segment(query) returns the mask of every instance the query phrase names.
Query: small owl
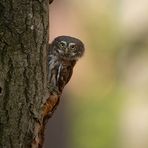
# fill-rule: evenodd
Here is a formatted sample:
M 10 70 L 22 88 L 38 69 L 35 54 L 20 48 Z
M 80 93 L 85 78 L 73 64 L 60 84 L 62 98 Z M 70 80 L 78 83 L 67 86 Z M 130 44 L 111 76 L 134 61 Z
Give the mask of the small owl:
M 67 36 L 58 36 L 60 37 L 56 37 L 50 45 L 49 47 L 48 60 L 48 65 L 49 71 L 48 76 L 48 80 L 50 84 L 50 87 L 54 88 L 54 90 L 56 90 L 59 92 L 61 92 L 65 85 L 67 84 L 71 77 L 73 72 L 73 68 L 75 65 L 78 59 L 83 56 L 84 52 L 84 44 L 78 39 L 73 37 Z

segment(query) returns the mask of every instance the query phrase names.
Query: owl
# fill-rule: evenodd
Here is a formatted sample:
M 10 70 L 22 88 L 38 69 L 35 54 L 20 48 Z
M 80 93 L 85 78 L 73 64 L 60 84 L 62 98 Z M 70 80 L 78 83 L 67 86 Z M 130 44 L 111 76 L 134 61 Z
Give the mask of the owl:
M 61 92 L 64 87 L 69 81 L 73 73 L 73 69 L 78 59 L 82 57 L 84 53 L 84 44 L 78 39 L 73 37 L 67 36 L 57 36 L 50 45 L 49 47 L 48 58 L 48 71 L 49 69 L 48 76 L 48 80 L 50 84 L 50 88 L 53 88 L 52 91 Z

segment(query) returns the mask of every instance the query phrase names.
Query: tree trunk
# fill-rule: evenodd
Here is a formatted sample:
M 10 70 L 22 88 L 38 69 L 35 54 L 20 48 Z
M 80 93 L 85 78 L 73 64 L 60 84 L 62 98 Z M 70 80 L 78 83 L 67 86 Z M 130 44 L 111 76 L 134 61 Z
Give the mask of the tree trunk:
M 47 0 L 1 0 L 0 3 L 0 148 L 37 148 L 42 147 L 43 139 L 43 135 L 45 120 L 50 112 L 54 109 L 55 104 L 57 104 L 58 99 L 57 95 L 52 96 L 48 93 L 47 86 L 47 49 L 48 41 L 49 1 Z

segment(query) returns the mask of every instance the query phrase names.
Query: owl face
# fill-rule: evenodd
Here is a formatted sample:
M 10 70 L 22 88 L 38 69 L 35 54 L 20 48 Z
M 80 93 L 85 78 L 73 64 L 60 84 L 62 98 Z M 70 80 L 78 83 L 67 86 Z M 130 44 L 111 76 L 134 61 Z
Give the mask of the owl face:
M 81 56 L 82 58 L 82 56 L 84 52 L 84 46 L 82 42 L 78 39 L 68 36 L 60 36 L 56 38 L 55 39 L 52 43 L 52 48 L 58 55 L 59 56 L 64 59 L 67 60 L 65 59 L 70 60 L 78 60 Z

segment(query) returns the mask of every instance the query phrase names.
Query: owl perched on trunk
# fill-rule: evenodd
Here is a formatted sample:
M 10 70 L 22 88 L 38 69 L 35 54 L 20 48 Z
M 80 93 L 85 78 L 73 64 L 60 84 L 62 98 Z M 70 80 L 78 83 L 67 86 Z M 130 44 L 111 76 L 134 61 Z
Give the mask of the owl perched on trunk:
M 50 84 L 51 92 L 57 91 L 55 92 L 61 92 L 65 85 L 67 84 L 71 77 L 73 72 L 73 68 L 75 65 L 77 61 L 84 53 L 84 44 L 78 39 L 73 37 L 67 36 L 58 36 L 60 37 L 56 37 L 50 45 L 49 49 L 48 58 L 48 65 L 49 71 L 48 76 L 48 80 Z

